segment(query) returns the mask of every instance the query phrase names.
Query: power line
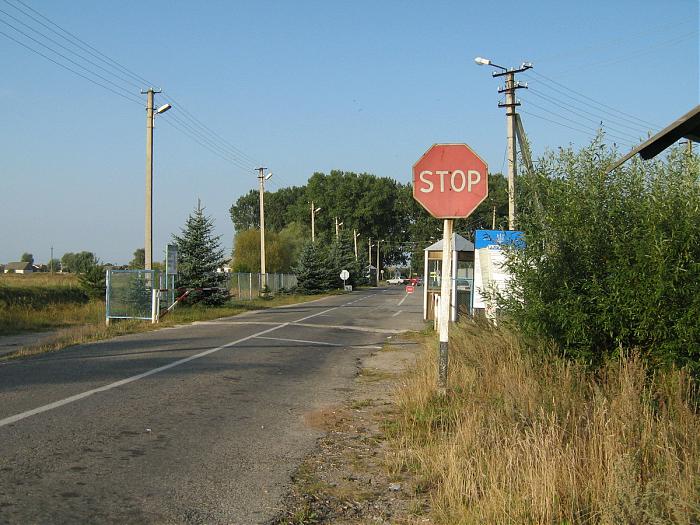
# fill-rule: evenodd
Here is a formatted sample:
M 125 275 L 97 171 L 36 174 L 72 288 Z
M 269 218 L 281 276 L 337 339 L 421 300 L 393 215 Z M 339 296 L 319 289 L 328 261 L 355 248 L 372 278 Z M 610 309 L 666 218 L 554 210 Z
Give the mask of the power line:
M 560 126 L 585 134 L 590 137 L 591 133 L 591 130 L 583 130 L 579 128 L 574 127 L 567 124 L 564 124 L 542 116 L 537 114 L 521 110 L 522 113 L 537 118 L 541 119 Z M 627 141 L 621 142 L 626 145 L 631 146 Z M 594 130 L 594 134 L 596 133 Z
M 27 10 L 23 9 L 7 0 L 3 0 L 6 4 L 75 47 L 95 58 L 118 73 L 113 72 L 78 52 L 62 44 L 36 28 L 32 27 L 6 11 L 0 11 L 30 30 L 80 60 L 133 87 L 141 87 L 133 80 L 150 85 L 154 84 L 132 71 L 40 13 L 20 0 L 12 0 L 17 4 L 24 6 Z M 258 164 L 254 159 L 226 140 L 196 117 L 186 108 L 172 97 L 166 96 L 181 111 L 180 118 L 171 116 L 165 120 L 176 119 L 179 123 L 171 127 L 186 134 L 196 142 L 234 165 L 247 170 Z M 125 99 L 142 104 L 141 100 L 131 96 L 131 90 L 102 75 L 40 41 L 0 17 L 0 21 L 20 34 L 84 71 L 84 74 L 50 57 L 24 42 L 13 37 L 4 32 L 0 34 L 57 65 Z M 91 75 L 101 79 L 104 83 L 95 80 L 87 75 Z M 37 16 L 49 23 L 42 22 Z
M 546 112 L 554 116 L 567 120 L 571 121 L 573 120 L 568 117 L 560 114 L 553 111 L 530 100 L 528 100 L 528 104 L 533 106 Z M 622 136 L 612 134 L 605 132 L 609 136 L 630 143 L 637 141 L 638 140 L 630 135 L 622 137 Z M 584 117 L 583 118 L 594 123 L 598 123 L 600 125 L 600 129 L 604 129 L 602 122 L 596 122 L 595 120 Z M 573 122 L 576 124 L 590 128 L 591 127 L 580 122 Z M 575 113 L 573 110 L 567 110 L 571 113 Z M 608 126 L 609 129 L 615 129 L 609 126 Z
M 75 70 L 57 61 L 50 57 L 15 38 L 0 30 L 0 34 L 20 45 L 30 51 L 40 56 L 66 70 L 114 94 L 132 102 L 135 102 L 140 105 L 143 104 L 141 100 L 127 96 L 99 82 L 94 80 Z
M 19 11 L 39 24 L 77 47 L 82 49 L 111 67 L 120 69 L 138 82 L 148 85 L 153 85 L 151 82 L 138 75 L 110 57 L 101 52 L 89 44 L 28 5 L 21 0 L 14 0 L 14 2 L 20 4 L 43 19 L 61 31 L 61 34 L 45 24 L 29 13 L 6 0 L 3 0 L 10 6 Z M 66 37 L 67 34 L 70 38 Z
M 0 12 L 11 18 L 23 26 L 70 53 L 79 57 L 86 62 L 98 68 L 108 74 L 113 76 L 130 85 L 139 89 L 141 86 L 133 82 L 118 75 L 97 63 L 83 56 L 52 38 L 48 36 L 4 10 L 0 9 Z
M 560 87 L 566 90 L 564 93 L 570 97 L 572 93 L 611 111 L 622 115 L 634 121 L 648 125 L 655 129 L 661 129 L 661 126 L 644 120 L 606 104 L 596 100 L 584 94 L 572 89 L 565 85 L 542 74 L 536 71 L 532 71 L 532 73 L 544 80 Z M 551 89 L 561 92 L 561 90 L 550 86 L 547 86 Z
M 128 92 L 129 91 L 125 89 L 111 80 L 93 71 L 63 54 L 53 49 L 49 46 L 31 36 L 25 32 L 6 21 L 0 18 L 0 22 L 6 25 L 27 38 L 66 60 L 72 64 L 82 69 L 88 73 L 95 76 L 118 89 Z
M 624 127 L 636 133 L 643 133 L 645 134 L 649 132 L 649 128 L 640 124 L 636 124 L 633 126 L 615 121 L 616 118 L 604 113 L 596 113 L 586 110 L 555 97 L 541 93 L 537 90 L 531 88 L 527 91 L 538 97 L 546 100 L 565 110 L 578 114 L 587 120 L 591 120 L 580 114 L 585 114 L 594 117 L 598 121 L 607 120 L 613 120 L 614 125 L 617 126 Z M 629 134 L 629 131 L 619 130 L 619 132 Z
M 563 71 L 558 74 L 565 75 L 574 71 L 578 72 L 583 70 L 608 66 L 627 61 L 653 52 L 666 47 L 671 47 L 697 35 L 698 31 L 695 30 L 662 42 L 649 46 L 628 55 L 603 61 L 591 62 L 587 64 L 579 65 L 575 68 Z

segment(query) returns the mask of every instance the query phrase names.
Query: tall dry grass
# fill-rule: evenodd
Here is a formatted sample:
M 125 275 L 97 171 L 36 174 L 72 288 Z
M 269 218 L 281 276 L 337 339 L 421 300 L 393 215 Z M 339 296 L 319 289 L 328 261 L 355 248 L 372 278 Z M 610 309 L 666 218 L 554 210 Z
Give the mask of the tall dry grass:
M 542 350 L 535 351 L 510 332 L 485 325 L 470 323 L 456 326 L 450 335 L 450 391 L 442 398 L 435 395 L 436 344 L 426 342 L 424 356 L 399 390 L 400 417 L 394 429 L 395 452 L 392 468 L 416 472 L 431 491 L 435 518 L 441 523 L 551 523 L 640 524 L 669 523 L 688 524 L 700 522 L 700 424 L 696 388 L 683 370 L 651 374 L 639 358 L 631 356 L 612 363 L 594 375 L 581 366 Z

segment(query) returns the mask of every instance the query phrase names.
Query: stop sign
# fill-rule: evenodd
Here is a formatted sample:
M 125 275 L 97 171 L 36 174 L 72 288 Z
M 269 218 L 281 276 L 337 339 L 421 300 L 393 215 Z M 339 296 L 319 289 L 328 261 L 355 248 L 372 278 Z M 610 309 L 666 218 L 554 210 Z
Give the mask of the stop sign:
M 463 218 L 469 216 L 488 195 L 488 171 L 487 164 L 465 144 L 435 144 L 413 165 L 413 196 L 433 217 L 446 219 L 453 218 Z

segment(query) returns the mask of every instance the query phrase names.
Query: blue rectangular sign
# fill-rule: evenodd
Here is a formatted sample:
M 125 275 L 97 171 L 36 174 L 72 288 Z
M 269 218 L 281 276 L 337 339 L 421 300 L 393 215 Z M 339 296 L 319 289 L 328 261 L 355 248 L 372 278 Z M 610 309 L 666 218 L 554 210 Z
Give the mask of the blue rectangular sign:
M 476 230 L 475 235 L 475 240 L 474 244 L 476 249 L 487 248 L 491 246 L 497 246 L 499 247 L 503 245 L 514 244 L 517 246 L 524 246 L 524 241 L 522 240 L 523 232 L 519 231 L 489 230 Z

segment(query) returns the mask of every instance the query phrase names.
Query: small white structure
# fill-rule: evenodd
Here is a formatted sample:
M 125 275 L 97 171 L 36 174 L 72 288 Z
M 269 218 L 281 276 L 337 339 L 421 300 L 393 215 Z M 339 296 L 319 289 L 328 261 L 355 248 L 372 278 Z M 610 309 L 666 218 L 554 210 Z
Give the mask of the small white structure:
M 471 315 L 474 272 L 474 244 L 458 234 L 454 233 L 452 237 L 451 249 L 452 269 L 453 280 L 451 290 L 451 321 L 457 321 L 460 311 Z M 441 286 L 441 276 L 443 241 L 442 239 L 425 249 L 423 316 L 424 320 L 434 319 L 434 312 L 435 296 L 440 296 Z

